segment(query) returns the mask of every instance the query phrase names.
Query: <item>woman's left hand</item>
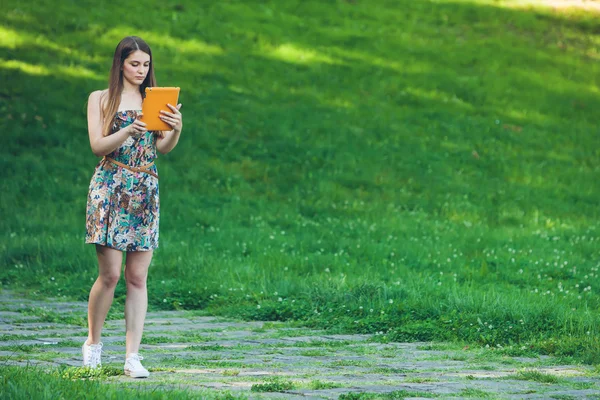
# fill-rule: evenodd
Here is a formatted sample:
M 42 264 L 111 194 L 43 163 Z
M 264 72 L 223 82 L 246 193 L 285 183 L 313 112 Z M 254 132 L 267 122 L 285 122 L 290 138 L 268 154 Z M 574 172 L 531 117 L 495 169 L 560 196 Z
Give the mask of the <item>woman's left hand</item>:
M 169 112 L 162 110 L 160 111 L 161 115 L 160 114 L 160 119 L 170 125 L 172 129 L 176 132 L 181 132 L 182 128 L 182 115 L 179 111 L 182 105 L 178 104 L 176 107 L 170 104 L 166 104 L 171 110 L 173 112 Z

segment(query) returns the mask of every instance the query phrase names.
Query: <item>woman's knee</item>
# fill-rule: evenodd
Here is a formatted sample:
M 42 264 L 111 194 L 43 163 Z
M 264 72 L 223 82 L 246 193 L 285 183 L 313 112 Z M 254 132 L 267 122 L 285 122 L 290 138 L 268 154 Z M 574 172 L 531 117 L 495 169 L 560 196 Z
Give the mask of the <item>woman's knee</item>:
M 152 257 L 153 251 L 149 251 L 147 252 L 133 252 L 127 253 L 127 256 L 124 274 L 126 282 L 128 288 L 142 289 L 146 288 L 146 283 L 149 267 Z
M 147 277 L 147 273 L 135 273 L 131 271 L 125 271 L 125 276 L 126 284 L 128 287 L 132 287 L 138 289 L 142 289 L 146 287 Z
M 99 279 L 106 288 L 113 289 L 115 288 L 120 278 L 120 272 L 111 271 L 109 272 L 105 272 L 100 274 Z
M 120 251 L 103 246 L 97 245 L 96 247 L 99 266 L 99 279 L 105 287 L 112 289 L 115 288 L 120 278 L 122 261 L 122 252 Z

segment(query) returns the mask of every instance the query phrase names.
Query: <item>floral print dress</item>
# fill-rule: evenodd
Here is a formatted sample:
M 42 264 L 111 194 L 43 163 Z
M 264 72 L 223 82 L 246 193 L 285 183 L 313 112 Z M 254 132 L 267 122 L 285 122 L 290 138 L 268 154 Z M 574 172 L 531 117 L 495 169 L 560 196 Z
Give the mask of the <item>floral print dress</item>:
M 95 243 L 123 251 L 149 251 L 158 247 L 159 229 L 159 195 L 158 178 L 145 172 L 135 172 L 117 165 L 103 158 L 97 165 L 90 183 L 87 202 L 86 243 Z M 156 133 L 148 131 L 138 137 L 130 137 L 117 149 L 106 156 L 131 167 L 143 167 L 156 159 Z M 112 134 L 131 124 L 139 114 L 139 110 L 117 111 L 112 129 Z M 149 170 L 157 174 L 156 166 L 152 165 Z

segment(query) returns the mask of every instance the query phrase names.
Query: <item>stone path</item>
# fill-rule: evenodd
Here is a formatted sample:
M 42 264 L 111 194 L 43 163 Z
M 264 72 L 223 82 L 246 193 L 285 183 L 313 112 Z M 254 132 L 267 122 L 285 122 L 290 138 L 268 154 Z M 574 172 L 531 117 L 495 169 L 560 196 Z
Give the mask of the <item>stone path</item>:
M 370 335 L 333 335 L 326 332 L 293 327 L 284 323 L 234 321 L 187 311 L 149 312 L 141 351 L 151 375 L 149 379 L 134 380 L 123 375 L 108 377 L 105 382 L 113 384 L 212 391 L 216 394 L 227 393 L 249 399 L 281 398 L 288 399 L 358 399 L 361 393 L 377 394 L 381 399 L 392 393 L 398 398 L 435 398 L 561 399 L 600 398 L 600 376 L 596 368 L 578 365 L 559 365 L 552 357 L 508 357 L 493 349 L 470 349 L 451 344 L 437 343 L 379 343 Z M 81 366 L 80 347 L 86 336 L 85 320 L 86 304 L 56 300 L 35 301 L 19 297 L 8 291 L 0 291 L 0 365 Z M 108 320 L 104 334 L 103 365 L 121 369 L 123 364 L 124 342 L 124 320 Z

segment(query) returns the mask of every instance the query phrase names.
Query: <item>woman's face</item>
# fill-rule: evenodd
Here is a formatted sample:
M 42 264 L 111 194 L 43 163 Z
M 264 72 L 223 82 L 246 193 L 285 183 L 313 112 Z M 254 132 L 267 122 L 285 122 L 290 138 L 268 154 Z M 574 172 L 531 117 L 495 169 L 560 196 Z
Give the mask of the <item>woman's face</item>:
M 150 56 L 146 53 L 140 50 L 136 50 L 136 51 L 132 53 L 124 60 L 123 67 L 123 78 L 133 85 L 141 85 L 146 77 L 149 69 L 150 63 Z

